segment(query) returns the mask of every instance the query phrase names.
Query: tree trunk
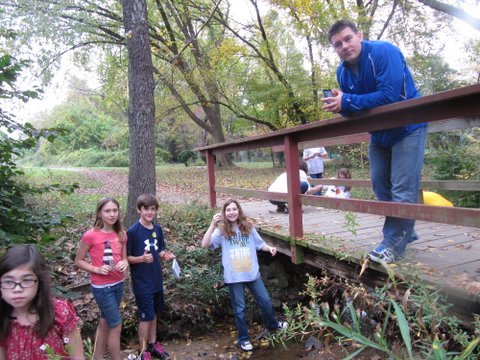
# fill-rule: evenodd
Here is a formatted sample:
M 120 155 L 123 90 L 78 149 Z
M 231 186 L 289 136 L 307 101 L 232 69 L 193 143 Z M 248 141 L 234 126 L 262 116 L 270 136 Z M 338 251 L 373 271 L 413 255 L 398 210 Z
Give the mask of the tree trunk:
M 218 143 L 225 142 L 225 136 L 221 119 L 221 111 L 220 107 L 217 102 L 212 106 L 205 106 L 203 107 L 212 130 L 210 134 L 214 142 L 214 143 Z M 230 168 L 235 167 L 230 153 L 222 153 L 215 156 L 217 166 L 223 168 Z M 216 100 L 216 94 L 212 91 L 209 96 L 215 100 Z
M 311 38 L 308 34 L 306 37 L 308 48 L 309 59 L 311 68 L 310 71 L 310 75 L 312 90 L 312 101 L 315 113 L 318 109 L 319 105 L 319 101 L 317 85 L 316 73 L 315 66 L 315 61 L 313 53 L 313 46 Z
M 155 153 L 154 130 L 155 121 L 154 88 L 153 69 L 149 37 L 146 0 L 122 0 L 124 23 L 128 56 L 129 105 L 128 112 L 129 138 L 129 169 L 127 210 L 124 225 L 129 226 L 134 223 L 137 218 L 136 203 L 138 196 L 144 193 L 156 194 Z

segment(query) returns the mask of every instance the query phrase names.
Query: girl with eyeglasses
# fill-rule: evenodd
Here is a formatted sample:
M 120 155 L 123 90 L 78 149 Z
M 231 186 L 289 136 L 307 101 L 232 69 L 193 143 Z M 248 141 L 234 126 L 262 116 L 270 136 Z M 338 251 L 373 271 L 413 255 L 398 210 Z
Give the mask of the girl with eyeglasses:
M 0 360 L 48 359 L 48 352 L 71 359 L 84 359 L 83 345 L 78 324 L 79 320 L 72 305 L 66 299 L 52 298 L 50 290 L 50 277 L 45 259 L 35 245 L 16 245 L 7 250 L 0 260 L 0 287 L 1 291 L 0 308 Z

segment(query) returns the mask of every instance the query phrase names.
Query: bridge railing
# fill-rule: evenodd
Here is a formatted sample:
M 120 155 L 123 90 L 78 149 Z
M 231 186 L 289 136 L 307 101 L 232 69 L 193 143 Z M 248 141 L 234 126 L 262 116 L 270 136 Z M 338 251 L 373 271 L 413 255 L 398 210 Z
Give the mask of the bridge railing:
M 465 226 L 480 227 L 480 209 L 441 207 L 418 204 L 410 204 L 354 199 L 340 199 L 300 194 L 299 163 L 299 149 L 314 146 L 326 146 L 364 142 L 369 140 L 369 132 L 402 126 L 415 123 L 428 122 L 430 132 L 471 128 L 480 126 L 480 85 L 473 85 L 381 107 L 354 115 L 348 118 L 340 116 L 287 129 L 199 148 L 206 156 L 207 162 L 209 201 L 211 207 L 216 207 L 216 192 L 265 200 L 287 201 L 289 209 L 289 231 L 292 238 L 303 238 L 303 229 L 301 204 L 394 217 L 406 218 Z M 218 186 L 215 182 L 215 155 L 268 147 L 284 152 L 288 186 L 288 193 L 275 193 L 266 191 Z M 480 191 L 480 181 L 424 181 L 421 186 L 433 189 Z M 324 179 L 321 182 L 351 186 L 369 186 L 369 180 Z

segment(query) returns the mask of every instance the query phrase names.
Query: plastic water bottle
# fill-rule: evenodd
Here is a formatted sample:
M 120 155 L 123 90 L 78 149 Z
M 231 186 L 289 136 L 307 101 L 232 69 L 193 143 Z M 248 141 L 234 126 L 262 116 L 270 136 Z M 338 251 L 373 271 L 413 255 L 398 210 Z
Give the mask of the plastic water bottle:
M 102 261 L 104 265 L 108 265 L 111 269 L 112 270 L 114 268 L 115 264 L 113 253 L 110 242 L 107 240 L 108 241 L 104 241 L 104 251 Z

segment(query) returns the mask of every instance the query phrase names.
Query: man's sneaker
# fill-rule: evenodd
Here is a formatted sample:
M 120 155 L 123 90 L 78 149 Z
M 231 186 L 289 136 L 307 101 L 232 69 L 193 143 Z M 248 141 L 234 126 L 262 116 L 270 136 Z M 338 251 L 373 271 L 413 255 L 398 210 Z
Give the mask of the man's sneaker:
M 240 348 L 244 351 L 252 351 L 253 349 L 253 347 L 250 341 L 241 341 L 243 342 L 239 342 L 239 344 Z
M 143 360 L 152 360 L 152 357 L 149 351 L 143 351 L 140 355 L 140 359 Z
M 148 346 L 148 351 L 151 355 L 153 357 L 163 360 L 169 359 L 169 355 L 165 350 L 162 344 L 158 343 L 150 344 Z
M 288 327 L 288 323 L 284 321 L 278 321 L 278 327 L 276 327 L 280 330 L 283 329 L 287 329 Z
M 368 255 L 371 260 L 380 263 L 391 263 L 395 261 L 395 255 L 391 250 L 380 245 L 375 249 L 371 251 Z

